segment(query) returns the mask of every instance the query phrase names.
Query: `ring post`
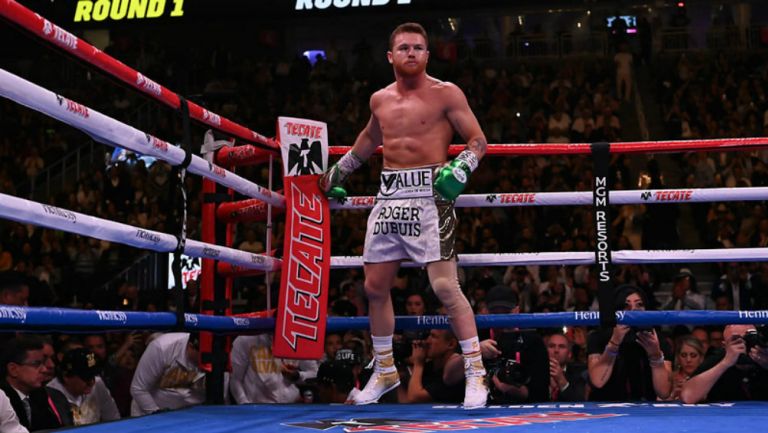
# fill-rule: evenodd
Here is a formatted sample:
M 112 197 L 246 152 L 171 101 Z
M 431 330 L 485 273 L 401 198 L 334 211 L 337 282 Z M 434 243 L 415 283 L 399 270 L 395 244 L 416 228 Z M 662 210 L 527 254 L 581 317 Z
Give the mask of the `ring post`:
M 610 235 L 609 190 L 608 181 L 609 175 L 610 143 L 592 143 L 591 148 L 594 164 L 593 195 L 593 210 L 596 242 L 595 247 L 595 260 L 598 276 L 598 299 L 600 314 L 600 323 L 603 328 L 610 328 L 616 326 L 616 321 L 613 298 L 613 285 L 612 278 L 613 272 L 611 258 Z

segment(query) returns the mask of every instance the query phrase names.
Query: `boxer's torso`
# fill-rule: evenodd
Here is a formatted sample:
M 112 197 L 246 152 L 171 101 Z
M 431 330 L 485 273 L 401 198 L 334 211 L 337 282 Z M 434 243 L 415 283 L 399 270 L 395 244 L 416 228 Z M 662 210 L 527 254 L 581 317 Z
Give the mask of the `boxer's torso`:
M 373 114 L 378 121 L 382 135 L 384 166 L 390 168 L 405 168 L 439 164 L 446 162 L 448 146 L 454 136 L 454 130 L 446 114 L 448 83 L 429 77 L 420 88 L 403 91 L 394 83 L 376 92 L 372 99 Z

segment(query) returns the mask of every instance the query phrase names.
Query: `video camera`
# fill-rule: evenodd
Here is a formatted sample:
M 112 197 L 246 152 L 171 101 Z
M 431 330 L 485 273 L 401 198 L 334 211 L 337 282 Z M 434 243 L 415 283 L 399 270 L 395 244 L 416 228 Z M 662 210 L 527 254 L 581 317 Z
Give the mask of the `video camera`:
M 501 354 L 497 359 L 488 362 L 488 373 L 489 377 L 495 376 L 503 383 L 519 387 L 528 384 L 532 378 L 526 366 L 521 363 L 521 357 L 524 347 L 524 340 L 523 335 L 519 332 L 510 332 L 508 333 L 503 333 L 497 341 Z
M 422 329 L 420 330 L 408 330 L 403 332 L 401 339 L 393 342 L 393 356 L 398 366 L 400 366 L 412 355 L 412 345 L 414 341 L 426 340 L 430 333 L 430 330 L 426 329 Z
M 765 348 L 768 347 L 768 328 L 764 325 L 758 325 L 755 330 L 751 330 L 745 333 L 742 337 L 746 346 L 746 353 L 739 355 L 738 364 L 743 365 L 749 365 L 755 363 L 749 355 L 749 353 L 753 347 Z
M 338 349 L 334 359 L 323 362 L 319 367 L 317 377 L 317 381 L 323 384 L 330 385 L 336 385 L 337 389 L 343 390 L 347 392 L 353 388 L 355 383 L 355 379 L 353 367 L 360 366 L 362 361 L 360 355 L 351 349 Z

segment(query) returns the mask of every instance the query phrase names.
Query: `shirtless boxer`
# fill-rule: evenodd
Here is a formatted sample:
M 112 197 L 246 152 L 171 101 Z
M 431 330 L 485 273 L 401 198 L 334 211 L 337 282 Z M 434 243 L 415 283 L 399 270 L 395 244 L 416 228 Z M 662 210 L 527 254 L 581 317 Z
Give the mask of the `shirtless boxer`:
M 369 217 L 364 249 L 365 290 L 369 301 L 369 314 L 375 361 L 374 373 L 362 391 L 354 397 L 354 404 L 374 404 L 381 396 L 399 385 L 399 377 L 393 361 L 392 338 L 394 330 L 394 311 L 389 293 L 402 260 L 425 263 L 431 286 L 449 313 L 454 334 L 459 338 L 465 364 L 465 392 L 464 407 L 468 409 L 483 407 L 486 403 L 487 391 L 473 311 L 458 284 L 454 240 L 457 222 L 452 203 L 464 188 L 469 176 L 485 153 L 487 146 L 486 139 L 462 91 L 454 84 L 438 80 L 426 74 L 428 56 L 426 32 L 420 24 L 406 22 L 392 31 L 387 58 L 394 68 L 395 82 L 376 92 L 370 98 L 371 117 L 351 149 L 320 178 L 320 186 L 330 197 L 344 197 L 343 181 L 369 158 L 379 145 L 383 146 L 383 168 L 377 202 Z M 467 148 L 455 159 L 447 164 L 448 147 L 456 131 L 467 143 Z

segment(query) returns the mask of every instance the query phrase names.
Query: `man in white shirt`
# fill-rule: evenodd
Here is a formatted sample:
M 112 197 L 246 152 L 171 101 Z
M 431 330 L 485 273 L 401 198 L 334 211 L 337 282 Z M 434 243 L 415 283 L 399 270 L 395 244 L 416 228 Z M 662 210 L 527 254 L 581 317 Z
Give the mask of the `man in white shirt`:
M 304 384 L 306 380 L 317 377 L 318 362 L 313 360 L 291 360 L 275 358 L 272 353 L 272 336 L 267 334 L 252 336 L 239 336 L 234 340 L 231 355 L 232 374 L 230 380 L 230 388 L 235 401 L 239 404 L 256 403 L 296 403 L 300 398 L 298 385 Z
M 569 133 L 571 125 L 571 119 L 569 115 L 563 111 L 562 107 L 558 106 L 553 114 L 549 116 L 548 125 L 548 135 L 547 142 L 552 143 L 566 143 L 570 142 Z
M 205 374 L 198 369 L 198 360 L 199 354 L 195 338 L 191 338 L 189 333 L 167 333 L 159 336 L 148 345 L 137 366 L 130 389 L 133 400 L 131 407 L 131 416 L 138 416 L 152 413 L 164 409 L 176 409 L 203 403 L 205 399 Z
M 628 48 L 628 44 L 624 43 L 620 46 L 620 50 L 614 57 L 614 61 L 616 65 L 616 80 L 617 98 L 629 101 L 630 99 L 632 88 L 632 71 L 633 57 Z
M 4 392 L 0 392 L 0 432 L 7 433 L 28 433 L 28 430 L 20 424 L 19 420 L 8 398 Z
M 83 425 L 120 419 L 120 415 L 115 402 L 105 384 L 98 375 L 99 370 L 94 353 L 84 348 L 74 348 L 65 353 L 59 366 L 56 377 L 46 386 L 60 391 L 64 394 L 70 404 L 73 415 L 74 425 Z

